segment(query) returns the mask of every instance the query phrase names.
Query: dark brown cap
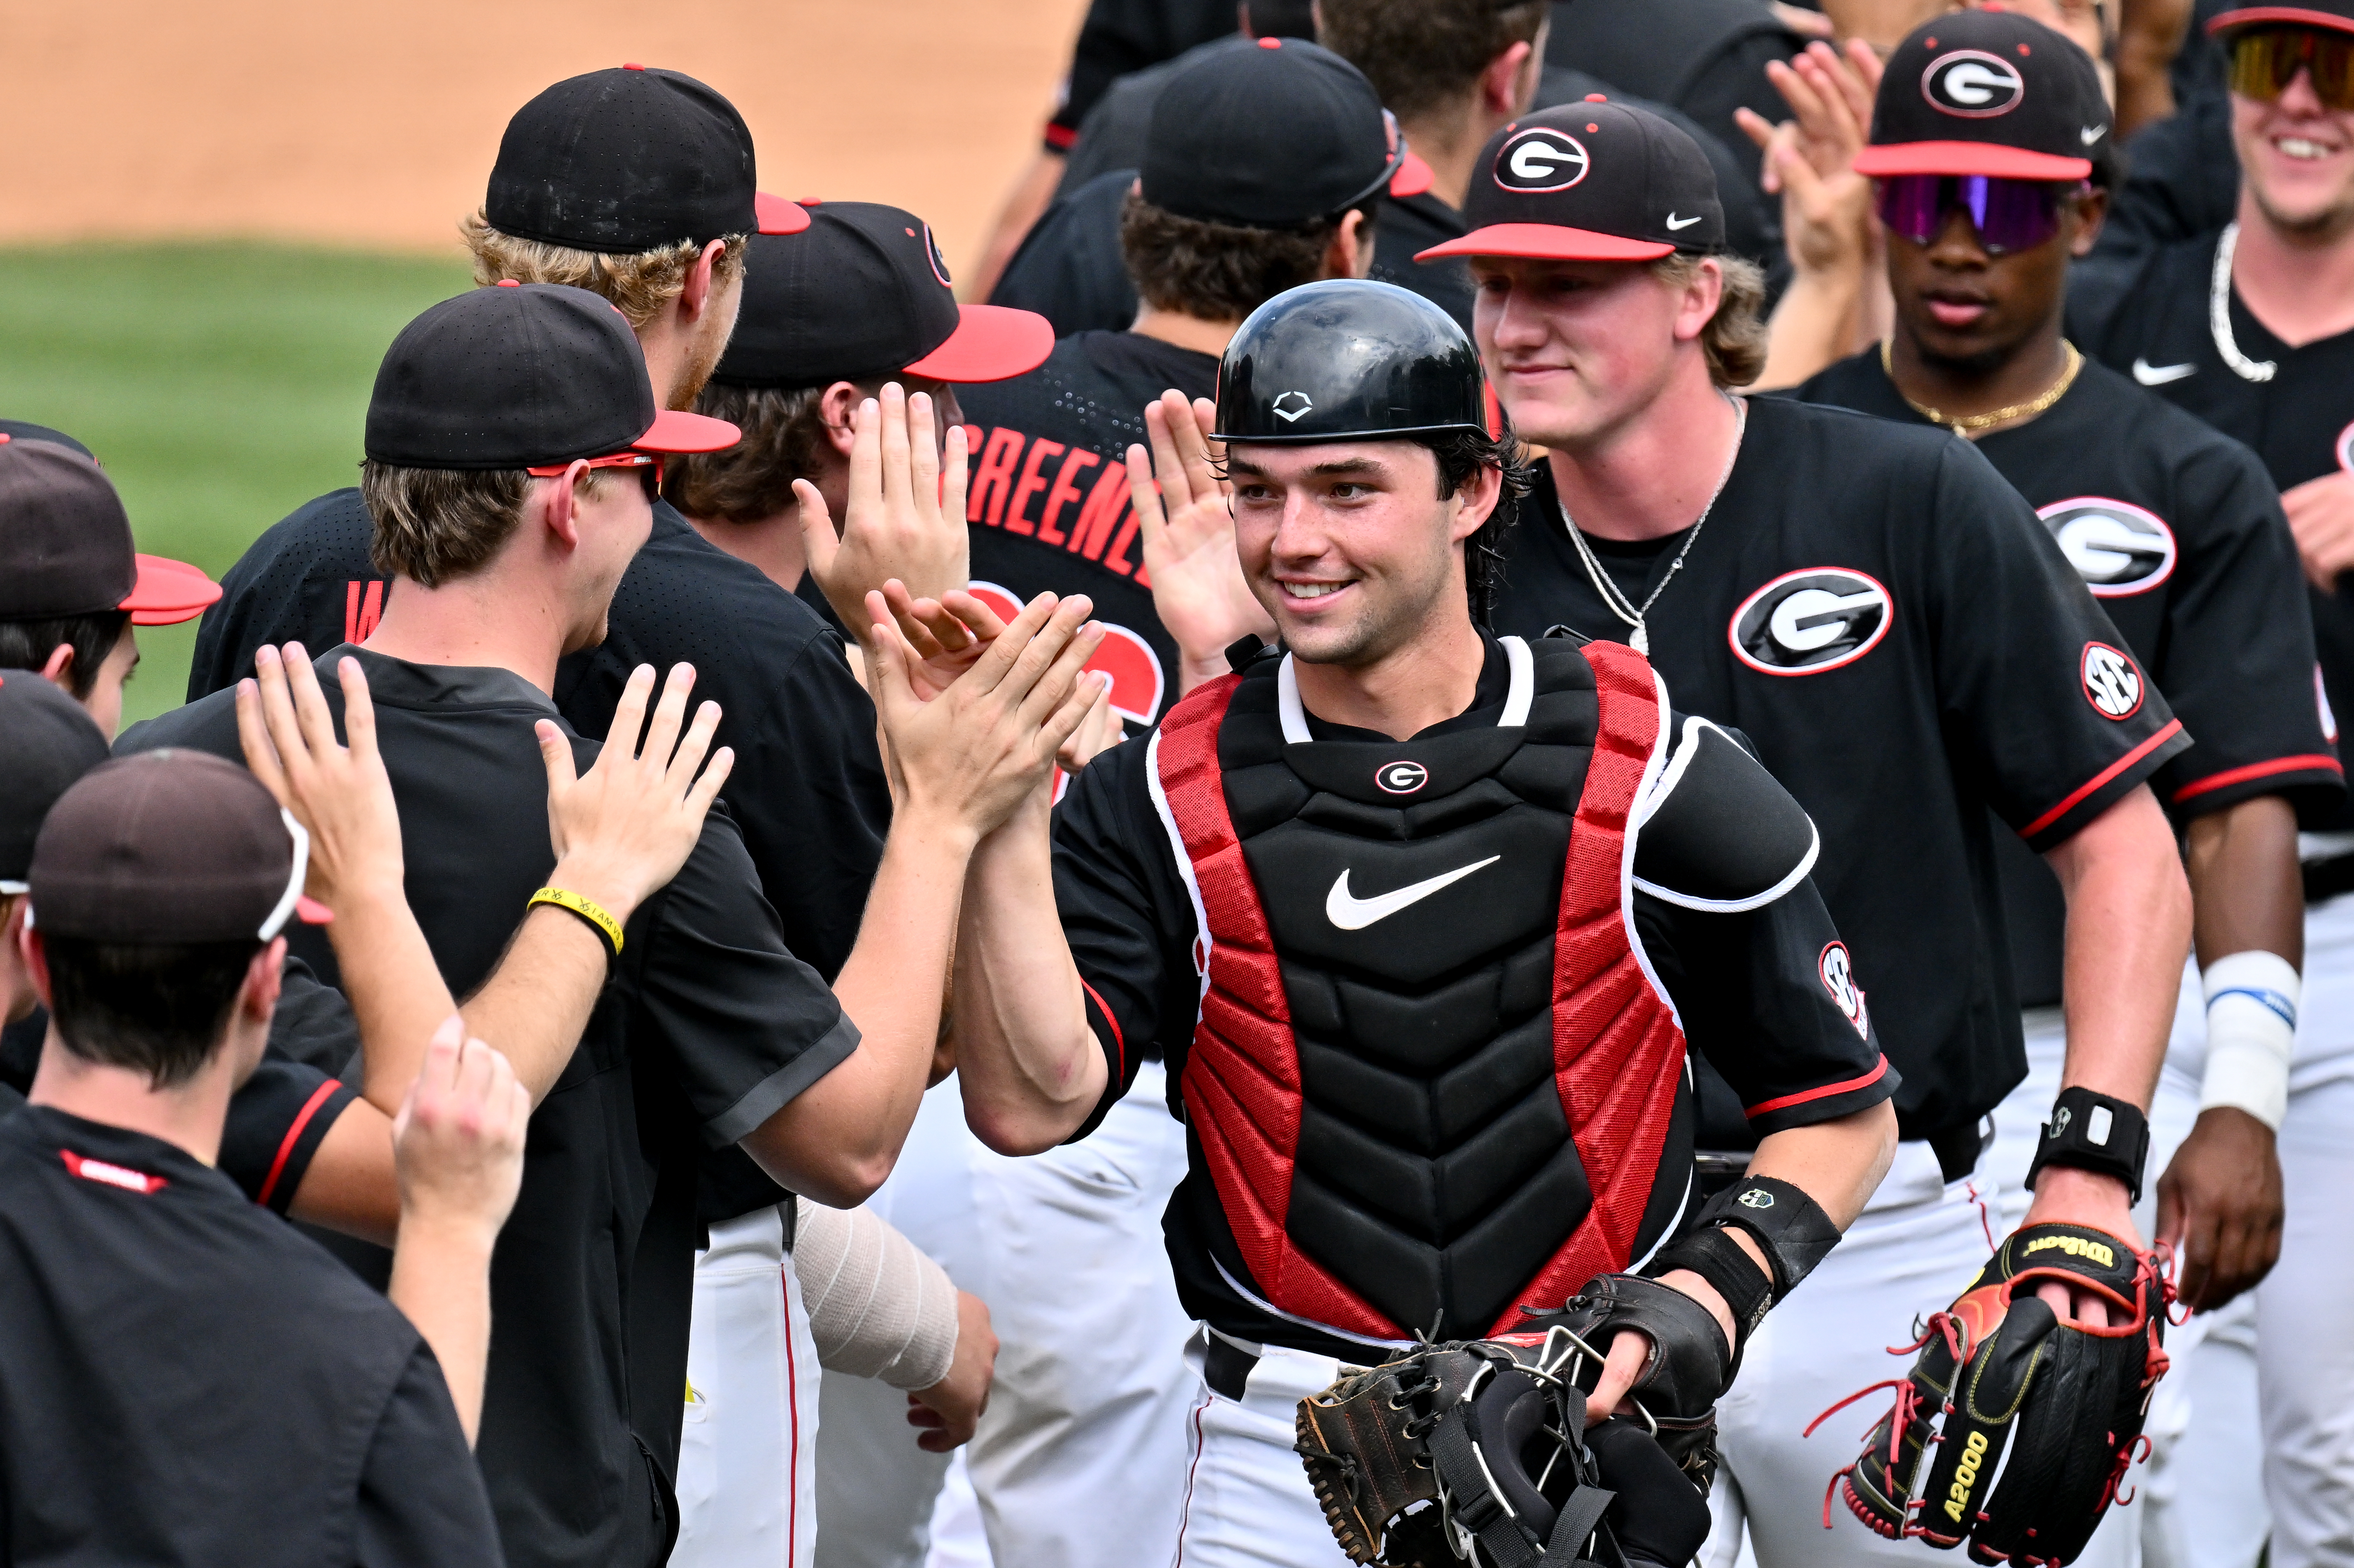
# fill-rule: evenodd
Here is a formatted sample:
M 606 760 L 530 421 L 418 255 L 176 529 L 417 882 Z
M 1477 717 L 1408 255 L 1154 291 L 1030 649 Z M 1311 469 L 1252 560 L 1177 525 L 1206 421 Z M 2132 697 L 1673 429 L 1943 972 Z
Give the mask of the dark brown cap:
M 300 894 L 307 864 L 307 835 L 248 771 L 210 754 L 166 748 L 105 762 L 72 787 L 52 807 L 37 838 L 28 877 L 35 926 L 54 935 L 127 946 L 269 940 L 295 915 L 314 925 L 330 917 L 323 907 Z
M 33 671 L 13 670 L 0 673 L 0 895 L 24 893 L 36 840 L 49 809 L 76 781 L 108 759 L 107 741 L 93 720 L 65 691 Z
M 110 480 L 90 458 L 46 440 L 16 438 L 0 431 L 0 620 L 58 620 L 121 609 L 143 625 L 170 624 L 193 619 L 220 597 L 220 589 L 193 566 L 136 553 L 128 516 Z

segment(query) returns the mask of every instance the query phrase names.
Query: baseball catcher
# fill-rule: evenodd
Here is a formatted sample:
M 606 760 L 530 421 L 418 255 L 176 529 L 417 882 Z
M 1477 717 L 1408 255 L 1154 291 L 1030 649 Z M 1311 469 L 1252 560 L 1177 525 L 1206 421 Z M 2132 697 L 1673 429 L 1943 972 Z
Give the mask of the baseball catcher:
M 1054 810 L 1012 828 L 975 863 L 958 959 L 960 1075 L 969 1120 L 1002 1152 L 1041 1148 L 1092 1126 L 1151 1052 L 1165 1058 L 1191 1158 L 1163 1224 L 1181 1299 L 1203 1323 L 1188 1352 L 1202 1379 L 1180 1546 L 1187 1565 L 1683 1563 L 1705 1537 L 1713 1408 L 1755 1323 L 1821 1260 L 1886 1169 L 1895 1081 L 1813 883 L 1814 824 L 1731 731 L 1676 712 L 1649 662 L 1628 646 L 1482 630 L 1521 466 L 1467 335 L 1428 301 L 1382 283 L 1339 280 L 1293 289 L 1249 316 L 1225 351 L 1214 408 L 1165 397 L 1150 417 L 1155 461 L 1130 452 L 1131 493 L 1148 535 L 1156 607 L 1189 649 L 1244 585 L 1276 647 L 1213 628 L 1232 668 L 1187 692 L 1151 736 L 1091 761 Z M 1711 1202 L 1695 1191 L 1689 1040 L 1722 1067 L 1761 1139 L 1746 1179 Z

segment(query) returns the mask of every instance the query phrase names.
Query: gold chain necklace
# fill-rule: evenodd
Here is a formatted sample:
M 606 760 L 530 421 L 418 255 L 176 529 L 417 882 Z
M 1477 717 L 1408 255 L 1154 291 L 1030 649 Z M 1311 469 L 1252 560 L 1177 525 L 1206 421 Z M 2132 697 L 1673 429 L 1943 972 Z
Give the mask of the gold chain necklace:
M 1935 408 L 1914 400 L 1897 387 L 1899 395 L 1914 411 L 1930 422 L 1947 427 L 1966 438 L 2012 420 L 2035 417 L 2049 409 L 2067 393 L 2081 370 L 2084 359 L 2073 344 L 2063 340 L 2062 344 L 2067 365 L 2052 386 L 2035 398 L 1977 415 L 1949 415 Z M 1881 343 L 1881 361 L 1893 387 L 1896 386 L 1893 367 L 1890 340 Z

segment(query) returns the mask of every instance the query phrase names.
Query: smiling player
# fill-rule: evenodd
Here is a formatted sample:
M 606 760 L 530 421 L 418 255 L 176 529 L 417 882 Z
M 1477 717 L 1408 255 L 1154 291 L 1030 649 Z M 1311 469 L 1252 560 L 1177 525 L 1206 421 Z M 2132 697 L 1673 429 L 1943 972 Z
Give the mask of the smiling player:
M 1093 1129 L 1156 1048 L 1189 1123 L 1190 1168 L 1163 1223 L 1182 1301 L 1205 1324 L 1188 1351 L 1201 1380 L 1180 1552 L 1185 1564 L 1338 1564 L 1342 1559 L 1294 1448 L 1296 1404 L 1357 1364 L 1432 1340 L 1482 1340 L 1605 1276 L 1635 1269 L 1709 1340 L 1709 1386 L 1687 1389 L 1698 1417 L 1757 1318 L 1814 1264 L 1782 1245 L 1800 1230 L 1828 1247 L 1886 1168 L 1895 1082 L 1843 969 L 1846 953 L 1807 876 L 1816 840 L 1805 815 L 1724 730 L 1676 714 L 1645 661 L 1620 645 L 1490 635 L 1496 543 L 1524 479 L 1510 434 L 1490 435 L 1476 352 L 1443 311 L 1391 285 L 1336 280 L 1284 293 L 1246 320 L 1222 360 L 1215 422 L 1234 482 L 1234 534 L 1250 592 L 1284 639 L 1186 696 L 1151 738 L 1096 758 L 1048 821 L 1043 796 L 981 849 L 966 890 L 955 1008 L 965 1107 L 977 1133 L 1003 1152 L 1034 1152 Z M 1774 1214 L 1735 1235 L 1692 1192 L 1687 1037 L 1761 1107 L 1746 1215 Z M 1623 1473 L 1609 1520 L 1634 1562 L 1684 1563 L 1706 1529 L 1697 1494 L 1651 1451 L 1657 1490 Z M 1592 1408 L 1606 1416 L 1641 1363 L 1642 1339 L 1621 1336 Z M 1183 419 L 1174 450 L 1198 462 L 1202 430 Z
M 1711 168 L 1679 130 L 1638 111 L 1592 101 L 1529 117 L 1491 143 L 1466 209 L 1474 231 L 1441 250 L 1468 255 L 1481 291 L 1476 329 L 1502 406 L 1522 435 L 1549 450 L 1526 522 L 1511 539 L 1497 625 L 1531 635 L 1556 622 L 1644 648 L 1685 706 L 1742 729 L 1823 831 L 1819 879 L 1903 1084 L 1895 1101 L 1903 1139 L 1892 1174 L 1824 1268 L 1840 1282 L 1773 1316 L 1723 1408 L 1720 1499 L 1766 1566 L 1912 1559 L 1841 1510 L 1826 1538 L 1819 1510 L 1827 1480 L 1855 1449 L 1798 1438 L 1807 1418 L 1889 1372 L 1882 1349 L 1950 1298 L 1992 1243 L 1982 1118 L 2023 1075 L 2015 1000 L 1993 870 L 1996 816 L 2050 863 L 2067 893 L 2069 1050 L 2061 1100 L 2078 1136 L 2046 1142 L 2031 1223 L 2073 1222 L 2138 1247 L 2128 1208 L 2140 1172 L 2130 1149 L 2157 1075 L 2189 931 L 2188 900 L 2170 832 L 2145 781 L 2187 747 L 2181 729 L 2034 514 L 1965 441 L 1834 410 L 1732 396 L 1762 365 L 1755 270 L 1725 255 Z M 1702 1081 L 1702 1147 L 1736 1155 L 1770 1106 Z M 1988 90 L 1976 74 L 1946 83 L 1956 103 Z M 2088 1119 L 2111 1129 L 2101 1146 L 2084 1141 Z

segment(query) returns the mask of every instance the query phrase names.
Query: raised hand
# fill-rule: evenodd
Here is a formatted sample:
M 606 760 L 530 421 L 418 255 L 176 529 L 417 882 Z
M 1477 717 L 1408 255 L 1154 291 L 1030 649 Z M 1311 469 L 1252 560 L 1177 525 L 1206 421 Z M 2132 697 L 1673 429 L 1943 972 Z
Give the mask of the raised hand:
M 1086 622 L 1092 605 L 1084 595 L 1063 600 L 1044 593 L 985 645 L 971 664 L 927 702 L 917 690 L 921 656 L 893 620 L 880 593 L 869 598 L 871 665 L 898 817 L 894 833 L 914 821 L 958 828 L 977 839 L 992 832 L 1044 781 L 1058 752 L 1083 723 L 1106 678 L 1083 670 L 1102 639 L 1101 629 Z
M 1144 409 L 1150 446 L 1130 445 L 1127 454 L 1132 504 L 1141 527 L 1145 566 L 1152 585 L 1156 612 L 1181 650 L 1180 694 L 1225 672 L 1224 650 L 1245 635 L 1274 636 L 1274 620 L 1251 592 L 1239 563 L 1227 491 L 1214 471 L 1224 451 L 1207 434 L 1214 424 L 1214 407 L 1205 398 L 1190 404 L 1173 388 Z
M 931 701 L 976 662 L 990 642 L 1006 630 L 1006 624 L 984 600 L 964 589 L 956 589 L 938 599 L 912 597 L 905 585 L 894 577 L 883 586 L 880 598 L 889 616 L 917 657 L 910 671 L 912 688 L 919 700 Z M 870 595 L 868 605 L 872 619 L 883 619 L 872 609 L 875 599 Z
M 550 834 L 558 863 L 549 883 L 598 903 L 618 922 L 678 873 L 698 839 L 707 812 L 732 768 L 733 749 L 723 747 L 702 766 L 721 714 L 717 704 L 705 702 L 682 736 L 686 703 L 695 677 L 691 664 L 673 665 L 649 725 L 645 714 L 655 679 L 651 665 L 634 669 L 617 706 L 605 745 L 587 774 L 577 776 L 570 740 L 553 721 L 539 720 L 535 728 L 547 773 Z
M 2328 474 L 2293 486 L 2283 493 L 2283 502 L 2308 580 L 2324 592 L 2335 592 L 2340 575 L 2354 567 L 2354 474 L 2341 471 Z
M 300 642 L 281 649 L 265 644 L 255 652 L 256 675 L 239 683 L 235 700 L 239 737 L 249 769 L 311 836 L 305 893 L 333 909 L 354 895 L 401 895 L 404 867 L 398 813 L 377 747 L 371 697 L 358 661 L 348 656 L 338 662 L 349 746 L 341 743 L 312 662 Z
M 967 450 L 962 426 L 948 428 L 943 459 L 933 399 L 920 391 L 909 397 L 896 382 L 885 385 L 879 399 L 864 399 L 854 415 L 846 511 L 839 535 L 820 491 L 805 479 L 794 482 L 810 570 L 845 627 L 864 625 L 864 597 L 892 577 L 903 581 L 915 595 L 936 598 L 966 586 L 970 576 L 966 525 Z

